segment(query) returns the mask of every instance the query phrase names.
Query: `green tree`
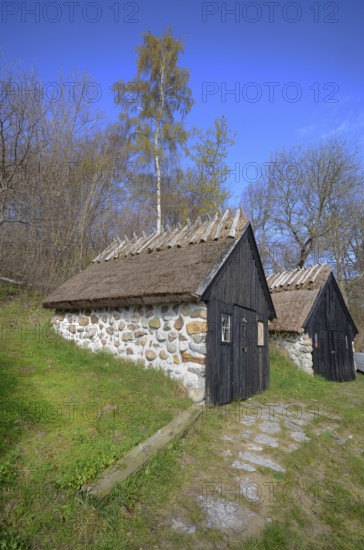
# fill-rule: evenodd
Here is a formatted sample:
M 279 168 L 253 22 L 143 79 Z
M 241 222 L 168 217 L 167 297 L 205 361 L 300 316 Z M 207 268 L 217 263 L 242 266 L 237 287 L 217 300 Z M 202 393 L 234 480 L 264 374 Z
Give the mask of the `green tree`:
M 140 169 L 154 175 L 155 190 L 153 196 L 157 221 L 157 230 L 161 231 L 162 217 L 162 192 L 163 172 L 168 164 L 169 157 L 176 156 L 179 148 L 185 146 L 188 136 L 183 124 L 183 119 L 189 112 L 193 104 L 190 87 L 188 87 L 189 73 L 186 69 L 177 66 L 179 56 L 183 51 L 183 44 L 172 36 L 172 31 L 168 30 L 162 37 L 157 37 L 148 32 L 143 35 L 144 42 L 138 49 L 137 74 L 131 82 L 119 81 L 115 83 L 113 87 L 116 93 L 115 102 L 123 108 L 119 119 L 131 130 L 130 151 L 134 155 Z
M 197 129 L 195 131 L 196 142 L 191 149 L 191 158 L 194 163 L 193 167 L 186 170 L 186 192 L 189 198 L 189 204 L 194 215 L 215 214 L 218 208 L 223 208 L 230 196 L 229 192 L 224 184 L 226 181 L 229 171 L 226 161 L 228 153 L 228 148 L 234 144 L 234 140 L 235 134 L 229 129 L 226 117 L 223 115 L 215 119 L 214 126 L 205 131 Z

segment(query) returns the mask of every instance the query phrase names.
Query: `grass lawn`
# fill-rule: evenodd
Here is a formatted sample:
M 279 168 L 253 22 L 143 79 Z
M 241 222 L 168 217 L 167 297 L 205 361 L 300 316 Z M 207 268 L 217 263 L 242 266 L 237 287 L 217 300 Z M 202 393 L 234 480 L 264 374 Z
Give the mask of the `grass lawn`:
M 0 353 L 1 373 L 1 464 L 0 468 L 2 533 L 0 537 L 0 549 L 32 548 L 41 549 L 179 549 L 316 550 L 356 550 L 364 547 L 364 376 L 358 375 L 355 382 L 337 384 L 301 373 L 276 350 L 271 352 L 271 386 L 268 391 L 247 401 L 205 411 L 184 438 L 153 457 L 141 471 L 113 490 L 109 496 L 101 500 L 82 498 L 78 490 L 83 482 L 92 480 L 103 468 L 168 422 L 174 414 L 190 405 L 189 401 L 180 397 L 177 386 L 158 371 L 143 369 L 103 354 L 91 354 L 53 336 L 49 329 L 49 313 L 13 301 L 0 308 L 3 333 Z M 275 493 L 275 499 L 246 505 L 256 514 L 247 530 L 222 532 L 208 527 L 205 513 L 197 501 L 207 484 L 232 483 L 239 472 L 230 468 L 231 458 L 222 455 L 230 441 L 220 439 L 227 436 L 237 441 L 245 427 L 241 424 L 241 410 L 258 410 L 274 403 L 314 411 L 314 421 L 304 428 L 309 439 L 289 454 L 283 450 L 289 438 L 289 432 L 282 430 L 278 437 L 281 448 L 271 450 L 273 459 L 284 465 L 285 473 L 270 473 L 258 468 L 254 474 L 261 484 L 274 482 L 286 490 Z M 194 533 L 182 533 L 171 528 L 174 518 L 196 527 Z M 239 439 L 240 450 L 244 450 L 244 441 Z M 297 486 L 301 492 L 297 499 Z
M 50 313 L 17 301 L 12 301 L 0 307 L 0 366 L 1 370 L 0 397 L 0 484 L 1 488 L 0 535 L 6 542 L 0 548 L 73 548 L 83 546 L 78 541 L 89 528 L 93 509 L 86 506 L 77 492 L 84 482 L 93 480 L 95 476 L 119 457 L 169 422 L 175 414 L 191 405 L 190 401 L 181 397 L 178 385 L 157 370 L 143 368 L 103 353 L 94 354 L 56 336 L 51 330 Z

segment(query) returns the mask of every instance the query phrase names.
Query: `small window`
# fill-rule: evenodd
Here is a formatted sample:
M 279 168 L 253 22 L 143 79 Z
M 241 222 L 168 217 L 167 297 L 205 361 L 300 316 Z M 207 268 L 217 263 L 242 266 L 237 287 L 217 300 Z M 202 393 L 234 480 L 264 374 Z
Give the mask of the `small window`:
M 345 338 L 346 350 L 350 349 L 349 348 L 348 338 L 347 334 L 345 334 Z
M 314 347 L 317 348 L 319 347 L 318 337 L 318 333 L 316 331 L 314 334 Z
M 264 330 L 264 323 L 260 321 L 258 321 L 257 324 L 257 332 L 258 330 L 257 339 L 257 345 L 259 346 L 263 346 L 265 345 Z
M 231 341 L 231 316 L 226 314 L 222 314 L 221 317 L 221 341 L 223 342 L 230 343 Z

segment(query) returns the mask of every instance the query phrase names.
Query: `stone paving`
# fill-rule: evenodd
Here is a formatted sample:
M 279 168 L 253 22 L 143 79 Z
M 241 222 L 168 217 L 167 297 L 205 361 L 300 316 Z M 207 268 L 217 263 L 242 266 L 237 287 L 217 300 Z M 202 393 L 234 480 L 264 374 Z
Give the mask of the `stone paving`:
M 268 458 L 247 452 L 240 452 L 239 457 L 247 461 L 256 465 L 262 466 L 278 472 L 284 472 L 287 470 L 272 460 Z M 260 446 L 257 450 L 264 450 Z
M 244 431 L 237 435 L 234 431 L 234 436 L 227 433 L 220 436 L 220 440 L 224 442 L 224 448 L 222 454 L 228 470 L 236 472 L 235 480 L 240 488 L 241 495 L 251 504 L 255 502 L 254 493 L 257 479 L 262 484 L 262 480 L 271 479 L 273 474 L 278 473 L 283 476 L 286 471 L 280 460 L 272 457 L 270 453 L 275 452 L 275 458 L 281 452 L 282 460 L 285 455 L 297 449 L 310 439 L 305 432 L 305 428 L 314 422 L 316 411 L 309 410 L 305 404 L 298 403 L 287 405 L 280 403 L 270 403 L 262 405 L 255 402 L 254 407 L 259 411 L 258 415 L 246 416 L 238 420 Z M 206 515 L 205 527 L 222 531 L 231 530 L 245 531 L 252 520 L 262 525 L 266 522 L 273 521 L 261 510 L 253 511 L 250 506 L 245 506 L 240 502 L 232 502 L 214 495 L 197 495 L 197 502 Z M 182 532 L 184 527 L 176 523 L 172 528 Z M 331 427 L 334 431 L 338 425 L 330 422 Z M 185 532 L 193 532 L 186 531 L 197 527 L 193 526 L 186 528 Z M 329 425 L 323 427 L 322 431 L 330 429 Z M 229 422 L 227 422 L 227 431 L 229 431 Z
M 314 420 L 314 412 L 308 411 L 306 405 L 296 404 L 289 406 L 278 403 L 269 403 L 269 404 L 258 406 L 259 415 L 246 416 L 239 422 L 245 427 L 255 428 L 253 429 L 247 429 L 241 433 L 242 442 L 241 445 L 242 450 L 238 455 L 239 460 L 233 460 L 231 467 L 247 471 L 255 471 L 257 465 L 258 466 L 278 472 L 284 473 L 286 469 L 268 456 L 270 449 L 275 449 L 282 448 L 282 444 L 277 437 L 281 434 L 283 427 L 289 430 L 288 436 L 296 442 L 301 444 L 309 440 L 304 431 L 304 427 L 309 424 Z M 284 446 L 286 451 L 291 452 L 299 447 L 295 444 L 289 444 Z M 235 444 L 234 438 L 224 434 L 221 439 Z M 224 456 L 229 456 L 226 450 Z
M 238 503 L 225 501 L 217 498 L 212 498 L 207 500 L 202 495 L 197 498 L 207 515 L 207 527 L 213 529 L 222 530 L 231 529 L 240 531 L 243 527 L 247 525 L 250 520 L 256 516 L 256 514 L 248 509 L 239 505 Z
M 225 532 L 238 532 L 247 536 L 252 534 L 252 529 L 256 531 L 264 528 L 267 522 L 271 522 L 271 500 L 262 498 L 262 491 L 269 491 L 263 487 L 282 478 L 283 485 L 286 470 L 283 464 L 285 456 L 311 440 L 307 434 L 307 427 L 314 428 L 320 414 L 323 420 L 322 411 L 315 408 L 311 409 L 305 404 L 297 403 L 286 404 L 280 403 L 261 404 L 247 402 L 239 403 L 241 409 L 238 416 L 230 407 L 227 414 L 226 428 L 219 436 L 220 444 L 216 443 L 214 452 L 223 459 L 223 466 L 216 459 L 206 466 L 205 476 L 210 480 L 205 483 L 213 488 L 203 494 L 195 492 L 193 498 L 205 517 L 201 526 L 193 525 L 175 514 L 170 528 L 181 533 L 192 534 L 202 528 L 207 528 Z M 340 425 L 334 423 L 335 415 L 329 414 L 313 432 L 317 435 L 329 431 L 334 432 Z M 349 433 L 346 437 L 335 438 L 340 446 L 352 437 Z M 201 476 L 199 471 L 199 482 L 202 486 Z

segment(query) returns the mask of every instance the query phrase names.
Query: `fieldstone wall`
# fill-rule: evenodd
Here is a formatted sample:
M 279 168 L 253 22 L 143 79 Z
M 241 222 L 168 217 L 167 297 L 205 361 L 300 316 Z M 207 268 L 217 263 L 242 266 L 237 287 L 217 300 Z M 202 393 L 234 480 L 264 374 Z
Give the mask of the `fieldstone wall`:
M 187 388 L 189 396 L 196 402 L 203 400 L 205 395 L 206 332 L 207 334 L 207 306 L 201 302 L 197 304 L 179 303 L 164 305 L 137 306 L 65 312 L 57 311 L 52 321 L 56 331 L 65 338 L 93 351 L 105 349 L 118 356 L 132 360 L 144 366 L 163 369 L 168 375 L 177 380 Z
M 293 361 L 298 367 L 310 375 L 314 375 L 313 366 L 313 361 L 312 357 L 313 345 L 312 340 L 307 332 L 300 334 L 289 334 L 289 333 L 278 335 L 274 335 L 273 339 L 276 344 L 286 350 Z

